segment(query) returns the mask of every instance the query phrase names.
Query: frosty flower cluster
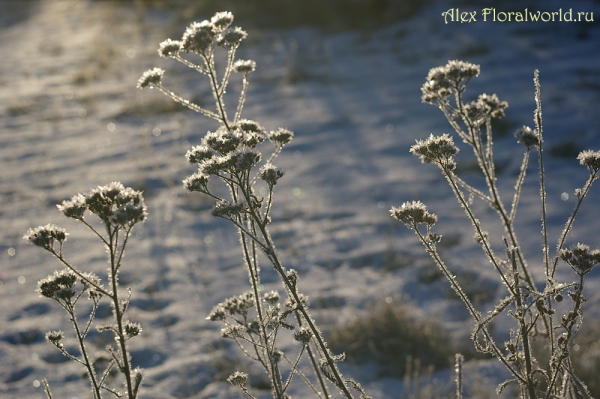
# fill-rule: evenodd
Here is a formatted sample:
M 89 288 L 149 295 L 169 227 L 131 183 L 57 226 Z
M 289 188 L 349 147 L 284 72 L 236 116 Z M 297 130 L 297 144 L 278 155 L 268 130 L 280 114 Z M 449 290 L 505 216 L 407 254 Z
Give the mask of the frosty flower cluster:
M 478 123 L 483 123 L 488 117 L 495 118 L 499 118 L 504 116 L 504 109 L 508 108 L 508 103 L 504 101 L 499 100 L 496 94 L 489 95 L 487 94 L 480 94 L 478 99 L 465 105 L 465 112 L 470 119 Z
M 211 56 L 216 45 L 230 52 L 235 51 L 242 41 L 247 37 L 247 33 L 239 27 L 230 27 L 234 18 L 232 12 L 218 12 L 211 19 L 200 22 L 194 22 L 187 27 L 180 40 L 167 39 L 159 44 L 158 54 L 162 57 L 169 57 L 181 60 L 180 52 L 191 52 L 199 55 L 207 61 Z M 143 73 L 137 84 L 137 88 L 157 87 L 161 85 L 162 78 L 165 71 L 159 68 L 153 68 Z M 245 75 L 255 70 L 256 64 L 251 60 L 237 60 L 232 64 L 232 70 Z M 208 73 L 208 69 L 196 66 L 202 72 Z
M 581 165 L 587 166 L 591 173 L 596 174 L 600 169 L 600 151 L 586 150 L 579 154 L 577 159 L 579 160 Z
M 480 66 L 466 62 L 457 60 L 451 60 L 444 66 L 437 67 L 430 70 L 426 78 L 426 83 L 421 87 L 422 95 L 422 101 L 426 103 L 433 103 L 437 101 L 444 101 L 451 95 L 453 90 L 462 91 L 465 85 L 473 76 L 477 76 L 480 72 Z
M 600 264 L 600 250 L 590 250 L 589 246 L 581 243 L 579 243 L 569 249 L 562 249 L 559 254 L 561 259 L 575 270 L 579 275 L 587 274 L 595 265 Z
M 82 291 L 90 289 L 90 297 L 98 297 L 102 295 L 92 287 L 102 287 L 101 281 L 99 277 L 93 273 L 83 273 L 79 276 L 69 269 L 65 269 L 60 271 L 56 271 L 53 275 L 47 277 L 39 281 L 37 291 L 40 295 L 51 299 L 67 301 L 74 297 L 77 293 L 75 285 L 79 279 L 83 287 Z
M 518 129 L 514 134 L 518 141 L 518 142 L 522 143 L 525 147 L 530 148 L 535 146 L 539 146 L 539 138 L 536 131 L 532 130 L 529 126 L 524 126 Z
M 100 186 L 90 191 L 87 195 L 77 194 L 69 200 L 65 200 L 62 204 L 56 206 L 65 216 L 80 220 L 84 218 L 84 214 L 86 210 L 98 216 L 104 221 L 116 226 L 133 226 L 136 222 L 144 221 L 147 217 L 147 209 L 141 192 L 133 190 L 132 188 L 125 188 L 120 182 L 114 182 L 104 186 Z
M 207 192 L 207 184 L 210 176 L 219 176 L 241 174 L 247 175 L 250 169 L 259 163 L 262 158 L 262 153 L 255 148 L 267 138 L 279 148 L 291 141 L 293 133 L 286 129 L 280 129 L 267 134 L 264 128 L 256 122 L 249 120 L 242 120 L 229 128 L 223 125 L 213 132 L 208 132 L 202 140 L 200 145 L 192 147 L 186 154 L 187 161 L 198 165 L 198 172 L 192 175 L 183 181 L 184 187 L 190 191 Z M 275 185 L 277 180 L 283 176 L 283 172 L 270 164 L 266 164 L 260 170 L 259 177 L 271 186 Z M 228 215 L 241 212 L 245 206 L 240 203 L 234 204 L 222 201 L 215 206 L 213 213 L 217 216 Z
M 451 171 L 455 166 L 453 158 L 459 151 L 458 147 L 454 144 L 453 139 L 450 135 L 445 133 L 441 136 L 434 137 L 432 133 L 426 140 L 416 140 L 416 144 L 411 147 L 410 152 L 419 157 L 423 163 L 434 163 L 450 167 Z
M 31 229 L 29 229 L 23 238 L 27 240 L 30 243 L 48 250 L 53 250 L 55 240 L 61 244 L 67 239 L 68 234 L 65 229 L 52 224 L 48 224 Z
M 437 217 L 435 214 L 428 212 L 426 206 L 420 201 L 404 202 L 399 208 L 392 207 L 390 211 L 392 217 L 405 224 L 409 228 L 414 228 L 419 224 L 424 224 L 431 226 L 437 222 Z

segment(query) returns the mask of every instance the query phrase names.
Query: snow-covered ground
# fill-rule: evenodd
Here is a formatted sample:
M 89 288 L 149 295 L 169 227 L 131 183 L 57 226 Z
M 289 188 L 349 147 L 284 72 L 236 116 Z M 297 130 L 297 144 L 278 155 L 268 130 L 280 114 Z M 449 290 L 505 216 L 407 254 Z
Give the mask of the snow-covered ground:
M 287 172 L 277 186 L 272 233 L 287 266 L 299 271 L 302 290 L 314 300 L 341 301 L 346 306 L 315 311 L 324 320 L 341 323 L 362 307 L 385 298 L 413 303 L 417 315 L 439 320 L 457 336 L 467 336 L 472 326 L 456 303 L 446 299 L 444 283 L 419 284 L 419 275 L 431 263 L 412 233 L 389 217 L 389 207 L 419 198 L 440 216 L 439 231 L 452 242 L 441 253 L 456 272 L 477 271 L 478 284 L 489 284 L 498 299 L 505 295 L 482 255 L 473 246 L 469 224 L 435 166 L 423 165 L 407 151 L 415 139 L 450 131 L 442 114 L 434 107 L 420 103 L 420 88 L 429 69 L 456 58 L 481 65 L 481 75 L 470 83 L 467 97 L 494 92 L 510 106 L 497 130 L 495 153 L 502 170 L 498 178 L 508 203 L 521 160 L 521 148 L 511 133 L 524 124 L 533 126 L 533 69 L 539 69 L 541 75 L 551 237 L 557 237 L 574 205 L 574 189 L 582 185 L 588 174 L 575 158 L 578 149 L 600 149 L 600 32 L 597 22 L 484 22 L 481 12 L 490 2 L 433 2 L 414 17 L 379 30 L 325 34 L 313 28 L 252 32 L 237 56 L 257 61 L 244 114 L 271 130 L 283 126 L 295 131 L 294 141 L 285 148 L 277 164 Z M 0 30 L 0 350 L 0 398 L 45 397 L 39 381 L 47 377 L 57 398 L 89 397 L 80 366 L 67 361 L 42 338 L 46 330 L 67 329 L 68 317 L 57 305 L 36 295 L 36 283 L 61 266 L 44 251 L 26 244 L 22 237 L 28 228 L 53 222 L 70 230 L 65 252 L 77 266 L 100 273 L 105 269 L 104 250 L 89 232 L 61 216 L 54 205 L 73 195 L 115 180 L 144 191 L 150 214 L 146 224 L 137 227 L 126 256 L 122 283 L 134 288 L 130 318 L 143 324 L 143 337 L 131 341 L 134 361 L 147 370 L 143 398 L 229 398 L 240 394 L 223 379 L 240 356 L 223 344 L 217 325 L 203 319 L 217 302 L 247 289 L 234 227 L 209 215 L 210 200 L 183 192 L 180 181 L 194 171 L 182 155 L 215 125 L 201 116 L 174 106 L 158 92 L 134 88 L 140 74 L 153 65 L 166 69 L 164 84 L 185 97 L 209 105 L 210 91 L 205 78 L 155 54 L 159 41 L 178 37 L 191 20 L 179 24 L 174 13 L 152 11 L 141 17 L 135 8 L 85 0 L 79 1 L 0 2 L 4 6 Z M 538 282 L 542 280 L 539 198 L 534 157 L 519 210 L 520 239 Z M 568 243 L 584 240 L 592 247 L 599 247 L 598 234 L 600 188 L 593 188 Z M 346 372 L 359 380 L 373 397 L 398 397 L 400 381 L 389 379 L 370 380 L 368 368 L 358 371 L 349 367 Z M 598 1 L 538 1 L 540 11 L 584 11 L 600 19 Z M 600 316 L 600 272 L 590 273 L 586 287 L 588 321 Z M 445 22 L 442 13 L 452 7 L 477 12 L 476 23 Z M 493 213 L 476 204 L 487 231 L 500 237 Z M 497 361 L 470 365 L 493 376 Z M 277 288 L 275 275 L 264 269 L 265 289 Z M 517 2 L 507 2 L 502 11 L 523 11 Z M 570 282 L 574 277 L 566 267 L 562 276 Z M 459 161 L 470 161 L 465 148 Z

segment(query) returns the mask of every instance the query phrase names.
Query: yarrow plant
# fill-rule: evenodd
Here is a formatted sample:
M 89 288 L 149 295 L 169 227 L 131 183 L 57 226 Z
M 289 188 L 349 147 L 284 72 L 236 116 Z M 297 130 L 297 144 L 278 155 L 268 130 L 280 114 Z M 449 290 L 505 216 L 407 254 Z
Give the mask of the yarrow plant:
M 320 330 L 309 312 L 307 297 L 299 291 L 299 275 L 295 270 L 286 268 L 280 258 L 268 229 L 274 198 L 274 188 L 285 173 L 273 164 L 275 159 L 293 137 L 293 132 L 281 127 L 269 132 L 255 121 L 241 118 L 248 88 L 250 74 L 257 68 L 254 60 L 236 60 L 236 50 L 248 34 L 240 28 L 231 26 L 234 16 L 229 12 L 218 12 L 209 20 L 191 23 L 180 40 L 167 39 L 159 45 L 159 56 L 174 59 L 208 77 L 215 103 L 214 109 L 207 109 L 191 102 L 168 90 L 163 84 L 164 70 L 156 68 L 144 72 L 138 82 L 138 88 L 156 88 L 174 100 L 193 110 L 218 121 L 220 125 L 214 132 L 209 131 L 197 146 L 192 147 L 186 154 L 187 160 L 198 167 L 197 172 L 182 180 L 185 190 L 206 195 L 215 200 L 211 215 L 228 220 L 237 228 L 245 267 L 251 287 L 249 291 L 218 304 L 209 314 L 208 320 L 224 323 L 222 337 L 234 340 L 244 355 L 259 363 L 270 379 L 273 398 L 286 399 L 291 380 L 296 376 L 304 381 L 318 398 L 330 398 L 328 380 L 347 398 L 352 398 L 351 388 L 358 391 L 362 399 L 368 397 L 361 386 L 353 380 L 342 376 L 336 364 L 345 356 L 331 354 Z M 262 294 L 259 262 L 261 254 L 280 276 L 285 298 L 275 291 Z M 242 86 L 234 114 L 227 113 L 224 94 L 234 73 L 241 75 Z M 280 348 L 280 338 L 286 330 L 291 332 L 291 337 L 302 345 L 295 355 L 284 353 Z M 248 397 L 253 397 L 247 387 L 248 375 L 240 370 L 230 375 L 228 382 L 240 388 Z M 221 196 L 208 185 L 212 180 L 221 182 L 227 188 L 228 196 Z M 227 58 L 224 68 L 218 72 L 214 54 L 223 50 Z M 307 375 L 299 369 L 299 363 L 305 359 L 312 366 L 313 376 Z M 262 148 L 268 141 L 273 146 L 268 157 Z M 266 194 L 258 195 L 259 184 Z
M 461 61 L 449 61 L 447 65 L 431 69 L 422 88 L 422 101 L 439 107 L 457 135 L 473 152 L 487 185 L 487 192 L 481 191 L 458 176 L 454 156 L 460 151 L 449 134 L 416 141 L 409 151 L 425 162 L 437 165 L 474 228 L 476 241 L 498 274 L 508 294 L 488 315 L 481 314 L 472 303 L 440 255 L 437 246 L 442 237 L 432 229 L 438 218 L 420 201 L 406 202 L 399 207 L 391 207 L 391 216 L 413 230 L 469 311 L 476 324 L 472 337 L 476 350 L 496 356 L 504 365 L 513 377 L 498 386 L 498 393 L 511 384 L 518 384 L 521 399 L 592 397 L 586 386 L 576 375 L 571 358 L 573 339 L 582 323 L 582 313 L 584 277 L 596 265 L 600 263 L 600 251 L 581 243 L 565 249 L 569 234 L 582 203 L 594 181 L 598 179 L 600 168 L 600 151 L 587 150 L 580 153 L 577 160 L 589 169 L 589 176 L 582 188 L 576 190 L 577 203 L 557 241 L 556 254 L 551 257 L 548 241 L 542 127 L 542 110 L 538 70 L 534 75 L 536 107 L 534 114 L 535 129 L 525 126 L 516 131 L 515 136 L 525 149 L 510 209 L 506 208 L 498 190 L 493 155 L 492 119 L 503 117 L 508 104 L 494 95 L 481 94 L 474 102 L 464 103 L 464 93 L 469 81 L 480 73 L 480 66 Z M 532 149 L 538 150 L 543 242 L 544 288 L 539 290 L 517 239 L 514 223 L 518 204 Z M 470 198 L 479 198 L 497 213 L 504 228 L 504 237 L 496 242 L 489 237 L 472 209 Z M 510 338 L 503 346 L 495 342 L 491 333 L 491 324 L 499 314 L 507 314 L 515 320 L 515 327 L 510 332 Z M 570 266 L 579 278 L 575 283 L 557 282 L 556 272 L 560 259 Z M 544 339 L 550 359 L 548 364 L 542 364 L 536 360 L 532 342 L 537 337 Z M 462 380 L 457 356 L 457 398 L 462 396 Z M 500 245 L 504 248 L 504 256 L 497 255 L 492 247 Z M 568 294 L 570 304 L 558 304 L 564 300 L 564 291 Z
M 142 379 L 142 371 L 138 368 L 132 368 L 127 342 L 142 332 L 141 326 L 126 319 L 125 315 L 130 301 L 131 290 L 126 294 L 120 291 L 118 282 L 124 253 L 131 231 L 136 224 L 145 220 L 147 216 L 147 209 L 141 192 L 125 187 L 120 183 L 114 182 L 94 189 L 85 195 L 78 194 L 56 206 L 64 216 L 78 220 L 93 232 L 102 242 L 106 249 L 109 266 L 105 286 L 101 278 L 94 273 L 83 271 L 71 263 L 62 250 L 68 235 L 66 229 L 50 224 L 29 229 L 24 238 L 30 243 L 44 249 L 56 258 L 65 268 L 39 281 L 37 290 L 40 296 L 56 301 L 69 315 L 79 348 L 80 354 L 76 355 L 68 351 L 65 347 L 66 334 L 62 331 L 51 331 L 46 334 L 46 340 L 56 347 L 66 357 L 80 364 L 84 367 L 89 378 L 93 399 L 101 399 L 105 391 L 122 398 L 122 393 L 116 388 L 108 386 L 106 380 L 112 370 L 117 369 L 123 376 L 127 398 L 137 398 Z M 111 303 L 113 322 L 106 325 L 95 325 L 99 331 L 110 331 L 114 335 L 115 345 L 106 346 L 109 362 L 100 374 L 96 368 L 96 363 L 86 346 L 86 339 L 92 327 L 97 310 L 101 302 L 107 300 Z M 81 323 L 77 316 L 79 302 L 85 293 L 92 305 L 87 321 Z M 99 218 L 104 230 L 98 229 L 86 217 L 87 212 Z M 48 382 L 44 380 L 45 389 L 48 397 L 52 398 Z

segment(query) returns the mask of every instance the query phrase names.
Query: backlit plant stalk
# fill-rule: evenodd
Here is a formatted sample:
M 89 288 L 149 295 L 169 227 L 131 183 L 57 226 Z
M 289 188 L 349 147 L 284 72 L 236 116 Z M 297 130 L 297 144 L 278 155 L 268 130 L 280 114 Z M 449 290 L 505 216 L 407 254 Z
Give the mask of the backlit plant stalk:
M 513 376 L 498 387 L 499 393 L 510 383 L 518 383 L 521 398 L 575 398 L 577 393 L 586 397 L 592 397 L 584 384 L 576 375 L 570 357 L 570 348 L 573 338 L 582 322 L 583 287 L 584 277 L 600 260 L 600 250 L 590 250 L 587 245 L 578 244 L 570 249 L 563 248 L 582 203 L 600 169 L 600 151 L 583 151 L 578 158 L 581 164 L 588 167 L 590 175 L 583 188 L 576 190 L 577 203 L 558 240 L 556 257 L 549 257 L 543 153 L 541 98 L 538 71 L 534 75 L 536 106 L 534 114 L 535 130 L 525 126 L 515 133 L 516 139 L 526 147 L 516 184 L 510 213 L 506 212 L 497 186 L 493 155 L 492 119 L 502 117 L 508 103 L 499 101 L 496 95 L 481 94 L 476 101 L 464 103 L 463 96 L 469 81 L 480 73 L 479 66 L 461 61 L 449 61 L 447 65 L 430 70 L 422 89 L 424 102 L 438 106 L 462 141 L 471 147 L 486 182 L 488 193 L 479 190 L 457 176 L 454 156 L 460 151 L 449 134 L 417 141 L 409 150 L 424 162 L 438 165 L 459 203 L 466 213 L 475 231 L 475 239 L 494 268 L 509 294 L 484 318 L 475 308 L 452 273 L 441 258 L 436 246 L 443 238 L 432 229 L 438 218 L 419 201 L 406 202 L 400 207 L 391 209 L 392 216 L 414 231 L 468 309 L 476 324 L 472 339 L 477 350 L 492 354 L 504 364 Z M 537 289 L 517 238 L 514 223 L 521 190 L 525 177 L 531 149 L 538 149 L 539 158 L 545 286 L 543 292 Z M 475 215 L 465 191 L 470 197 L 480 198 L 498 213 L 506 235 L 498 244 L 503 245 L 506 254 L 504 258 L 497 256 L 492 249 L 492 241 Z M 503 312 L 515 319 L 517 327 L 510 332 L 510 338 L 502 348 L 495 343 L 489 331 L 490 323 Z M 536 334 L 544 337 L 551 356 L 549 364 L 544 366 L 537 362 L 533 352 L 532 341 Z M 556 282 L 555 274 L 559 258 L 569 265 L 579 277 L 578 282 L 568 284 Z M 565 291 L 573 303 L 563 315 L 557 315 L 556 304 L 563 301 Z M 539 323 L 544 327 L 540 332 Z
M 29 230 L 24 237 L 27 241 L 48 251 L 62 263 L 65 268 L 38 282 L 38 291 L 40 296 L 52 299 L 59 303 L 70 316 L 82 356 L 75 356 L 66 350 L 63 343 L 65 336 L 62 331 L 51 331 L 46 334 L 46 339 L 68 358 L 84 366 L 89 377 L 93 398 L 98 399 L 102 398 L 102 392 L 107 391 L 118 397 L 123 397 L 119 391 L 106 385 L 105 381 L 112 369 L 116 368 L 124 376 L 127 398 L 133 399 L 137 398 L 142 379 L 141 369 L 132 369 L 127 340 L 140 334 L 142 330 L 140 325 L 126 320 L 125 316 L 131 296 L 131 289 L 125 299 L 119 289 L 119 274 L 128 238 L 134 225 L 145 220 L 147 216 L 147 210 L 141 193 L 116 182 L 92 190 L 86 195 L 79 194 L 57 206 L 66 217 L 80 221 L 100 239 L 106 248 L 109 266 L 107 275 L 108 289 L 103 285 L 101 279 L 94 273 L 82 271 L 70 263 L 63 252 L 63 245 L 67 238 L 66 229 L 50 224 Z M 94 368 L 94 362 L 86 348 L 85 341 L 90 329 L 100 302 L 107 297 L 111 304 L 113 316 L 113 323 L 97 327 L 99 331 L 111 331 L 117 344 L 115 349 L 111 344 L 107 348 L 110 361 L 101 375 Z M 85 292 L 93 303 L 87 322 L 82 326 L 76 317 L 76 306 Z M 105 231 L 99 231 L 84 217 L 87 212 L 94 214 L 100 219 Z M 49 384 L 44 380 L 44 385 L 47 396 L 51 398 Z
M 213 215 L 231 221 L 238 230 L 244 262 L 251 286 L 250 291 L 217 305 L 209 315 L 210 320 L 224 322 L 223 336 L 234 340 L 245 355 L 261 364 L 271 380 L 273 397 L 283 399 L 294 375 L 304 380 L 317 397 L 328 398 L 329 394 L 325 379 L 331 381 L 346 398 L 353 398 L 349 388 L 357 390 L 363 399 L 368 397 L 360 385 L 352 379 L 343 378 L 336 364 L 344 356 L 335 356 L 330 352 L 321 332 L 309 312 L 307 299 L 298 290 L 299 274 L 284 267 L 268 229 L 274 197 L 274 186 L 285 173 L 272 164 L 283 148 L 292 140 L 293 132 L 280 128 L 269 133 L 255 121 L 241 119 L 249 82 L 249 75 L 257 67 L 253 60 L 235 60 L 235 53 L 241 42 L 247 35 L 243 29 L 230 27 L 234 16 L 228 12 L 216 13 L 210 21 L 194 22 L 185 31 L 181 40 L 167 40 L 161 43 L 158 52 L 160 56 L 172 58 L 209 77 L 215 106 L 213 111 L 194 104 L 165 88 L 162 83 L 164 70 L 157 68 L 146 71 L 138 81 L 138 88 L 156 88 L 174 100 L 193 110 L 218 121 L 220 125 L 216 131 L 207 133 L 200 144 L 191 148 L 186 155 L 189 162 L 198 166 L 198 171 L 182 181 L 185 189 L 202 193 L 214 199 Z M 281 305 L 278 292 L 261 295 L 259 259 L 262 252 L 280 277 L 288 299 Z M 233 119 L 227 115 L 224 94 L 234 71 L 242 76 L 242 87 Z M 303 345 L 294 360 L 277 348 L 277 338 L 282 328 L 294 331 L 294 339 Z M 319 388 L 297 368 L 303 354 L 308 355 Z M 247 396 L 253 397 L 246 387 L 247 375 L 238 371 L 230 376 L 229 381 L 240 388 Z M 224 70 L 220 76 L 215 63 L 215 50 L 220 47 L 228 53 Z M 220 180 L 228 190 L 229 198 L 224 198 L 208 187 L 209 180 Z M 275 148 L 265 160 L 258 146 L 268 140 Z M 186 57 L 190 52 L 200 59 L 200 65 Z M 287 321 L 287 316 L 296 315 L 297 326 Z M 257 195 L 256 184 L 262 185 L 264 196 Z M 283 376 L 281 365 L 286 362 L 287 378 Z M 255 319 L 248 314 L 251 308 L 256 312 Z

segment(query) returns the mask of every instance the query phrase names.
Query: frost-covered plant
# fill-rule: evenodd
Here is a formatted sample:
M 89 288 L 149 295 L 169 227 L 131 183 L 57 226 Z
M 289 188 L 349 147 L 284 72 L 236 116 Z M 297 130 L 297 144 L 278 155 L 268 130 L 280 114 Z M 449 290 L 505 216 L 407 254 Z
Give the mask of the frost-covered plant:
M 293 132 L 283 128 L 268 132 L 257 122 L 241 118 L 251 73 L 257 67 L 253 60 L 236 60 L 236 50 L 247 34 L 240 28 L 232 28 L 233 16 L 230 12 L 219 12 L 209 20 L 191 23 L 180 40 L 168 39 L 161 43 L 158 50 L 160 56 L 174 59 L 208 77 L 215 102 L 214 110 L 204 108 L 185 99 L 165 88 L 162 83 L 164 70 L 157 68 L 146 71 L 138 81 L 138 88 L 156 88 L 174 100 L 193 110 L 218 121 L 220 125 L 214 132 L 208 132 L 199 145 L 192 147 L 186 154 L 187 161 L 198 166 L 198 171 L 183 181 L 184 189 L 201 193 L 215 199 L 212 215 L 231 221 L 238 230 L 244 265 L 249 277 L 251 289 L 243 294 L 227 299 L 212 310 L 208 318 L 225 324 L 222 333 L 223 337 L 234 340 L 245 355 L 261 364 L 270 379 L 273 398 L 284 399 L 294 375 L 305 381 L 317 397 L 329 398 L 327 379 L 347 398 L 353 398 L 349 388 L 357 390 L 363 398 L 367 397 L 361 386 L 353 380 L 342 377 L 336 363 L 343 359 L 343 355 L 335 355 L 329 350 L 321 332 L 309 312 L 307 298 L 299 292 L 299 276 L 296 271 L 285 267 L 279 256 L 269 231 L 275 186 L 284 173 L 273 163 L 283 148 L 293 138 Z M 261 295 L 261 280 L 259 262 L 261 254 L 279 275 L 286 294 L 284 299 L 275 291 Z M 226 111 L 224 96 L 233 73 L 241 74 L 242 84 L 238 102 L 233 116 Z M 279 349 L 280 336 L 288 329 L 294 339 L 302 345 L 294 356 Z M 249 397 L 253 397 L 246 387 L 248 375 L 240 371 L 231 375 L 228 381 L 242 389 Z M 226 62 L 219 75 L 215 61 L 215 51 L 225 51 Z M 300 361 L 307 358 L 312 367 L 315 376 L 305 375 L 298 367 Z M 208 181 L 219 181 L 225 185 L 228 195 L 223 198 Z M 261 148 L 268 140 L 274 147 L 266 158 Z M 256 189 L 260 184 L 262 191 Z
M 80 351 L 79 355 L 71 354 L 65 347 L 65 333 L 61 331 L 51 331 L 46 334 L 46 340 L 55 346 L 63 355 L 85 367 L 90 382 L 93 399 L 100 399 L 104 390 L 118 397 L 124 396 L 116 389 L 107 385 L 106 380 L 112 370 L 116 369 L 123 375 L 127 398 L 132 399 L 137 398 L 143 375 L 139 368 L 132 368 L 127 341 L 141 333 L 141 326 L 126 319 L 125 315 L 130 301 L 131 289 L 126 294 L 120 291 L 119 282 L 119 274 L 124 253 L 131 230 L 137 223 L 145 220 L 147 216 L 147 209 L 141 192 L 125 187 L 120 183 L 114 182 L 94 189 L 85 195 L 79 194 L 57 206 L 64 216 L 78 220 L 93 232 L 105 245 L 109 265 L 105 287 L 101 278 L 91 272 L 85 272 L 71 264 L 63 252 L 63 247 L 68 235 L 66 229 L 50 224 L 29 229 L 24 237 L 27 241 L 48 251 L 61 262 L 65 268 L 38 282 L 38 290 L 40 296 L 54 300 L 63 307 L 68 314 L 73 327 Z M 115 344 L 106 346 L 109 362 L 102 373 L 96 370 L 94 360 L 86 345 L 86 339 L 92 327 L 96 312 L 101 302 L 107 300 L 111 303 L 113 319 L 111 324 L 96 325 L 97 330 L 113 332 Z M 87 321 L 81 322 L 77 317 L 79 301 L 85 293 L 92 305 Z M 105 230 L 95 228 L 86 217 L 86 213 L 94 214 L 99 218 Z M 49 384 L 44 381 L 47 396 L 51 399 Z
M 473 102 L 465 103 L 463 96 L 470 79 L 480 73 L 480 66 L 462 61 L 449 61 L 447 65 L 431 69 L 422 88 L 422 101 L 439 107 L 460 139 L 472 149 L 487 185 L 487 192 L 479 190 L 458 176 L 454 156 L 460 151 L 449 134 L 417 141 L 409 150 L 424 162 L 437 164 L 475 229 L 475 239 L 498 274 L 508 294 L 493 310 L 484 315 L 475 308 L 438 252 L 437 245 L 443 237 L 432 229 L 438 218 L 419 201 L 407 202 L 391 209 L 391 215 L 413 230 L 466 306 L 476 324 L 472 339 L 477 350 L 495 356 L 504 364 L 513 377 L 499 385 L 498 392 L 514 382 L 518 384 L 521 398 L 559 398 L 592 397 L 585 385 L 575 374 L 569 351 L 582 321 L 582 313 L 584 277 L 596 265 L 600 263 L 600 250 L 591 250 L 587 245 L 579 243 L 569 249 L 565 247 L 576 216 L 593 182 L 599 177 L 600 163 L 600 151 L 587 150 L 580 153 L 578 159 L 589 171 L 589 176 L 582 188 L 575 190 L 577 203 L 557 241 L 555 256 L 551 256 L 548 242 L 544 161 L 543 157 L 542 112 L 538 70 L 534 74 L 536 109 L 534 113 L 535 130 L 525 126 L 514 134 L 525 149 L 510 209 L 506 208 L 501 198 L 497 183 L 493 155 L 492 119 L 502 117 L 508 104 L 491 95 L 482 94 Z M 538 150 L 543 243 L 544 288 L 539 290 L 517 239 L 514 222 L 532 148 Z M 504 237 L 489 237 L 474 213 L 471 198 L 478 198 L 495 210 L 504 228 Z M 491 323 L 499 314 L 507 314 L 514 319 L 516 325 L 510 332 L 510 339 L 502 345 L 495 342 L 491 333 Z M 531 340 L 535 337 L 541 337 L 547 342 L 546 349 L 550 355 L 548 364 L 537 363 Z M 557 282 L 556 273 L 560 259 L 570 266 L 577 275 L 577 281 L 572 283 Z M 493 245 L 502 246 L 505 253 L 502 257 L 494 252 Z M 570 303 L 564 303 L 566 291 Z M 460 383 L 456 389 L 460 397 Z

